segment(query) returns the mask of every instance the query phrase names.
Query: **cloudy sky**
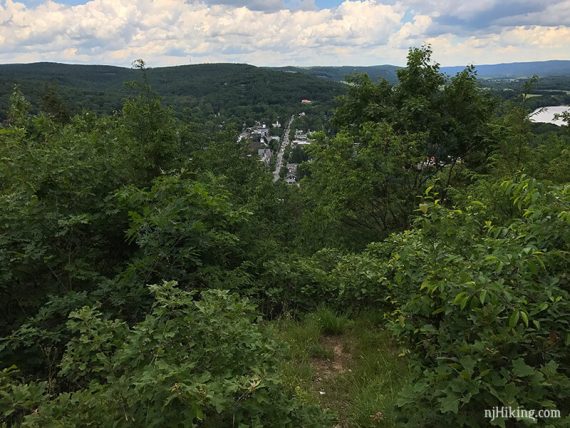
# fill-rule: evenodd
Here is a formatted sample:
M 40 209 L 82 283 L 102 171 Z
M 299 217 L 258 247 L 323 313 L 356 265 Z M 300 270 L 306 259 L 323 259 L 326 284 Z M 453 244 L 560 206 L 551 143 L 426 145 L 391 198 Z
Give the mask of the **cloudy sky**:
M 0 63 L 47 61 L 128 65 L 136 58 L 143 58 L 151 66 L 172 65 L 207 62 L 243 62 L 258 65 L 341 65 L 404 64 L 407 47 L 429 43 L 433 46 L 436 60 L 444 65 L 457 65 L 553 59 L 570 59 L 570 0 L 249 0 L 0 0 Z

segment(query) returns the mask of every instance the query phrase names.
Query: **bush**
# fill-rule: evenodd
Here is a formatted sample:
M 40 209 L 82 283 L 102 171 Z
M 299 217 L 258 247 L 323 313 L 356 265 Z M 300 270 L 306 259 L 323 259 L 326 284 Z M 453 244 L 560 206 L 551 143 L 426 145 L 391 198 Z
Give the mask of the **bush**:
M 53 396 L 44 393 L 42 403 L 37 406 L 37 390 L 43 391 L 40 384 L 22 402 L 28 413 L 23 422 L 25 426 L 232 426 L 322 426 L 325 419 L 316 408 L 301 405 L 286 392 L 276 372 L 276 344 L 264 336 L 256 322 L 257 316 L 251 304 L 223 291 L 209 290 L 200 295 L 182 290 L 172 282 L 149 287 L 156 299 L 152 311 L 143 321 L 129 328 L 124 322 L 105 320 L 96 308 L 86 307 L 71 314 L 68 326 L 76 335 L 68 344 L 61 365 L 59 380 L 71 384 L 71 391 Z M 23 385 L 1 384 L 3 395 Z M 23 412 L 20 405 L 13 410 Z
M 484 409 L 505 406 L 533 409 L 560 409 L 564 415 L 569 409 L 567 400 L 570 383 L 570 345 L 569 260 L 567 256 L 570 242 L 568 208 L 570 204 L 570 187 L 546 187 L 533 180 L 523 177 L 491 186 L 489 198 L 507 203 L 508 210 L 495 211 L 473 198 L 461 209 L 445 209 L 435 201 L 424 206 L 425 215 L 418 222 L 418 228 L 402 241 L 403 249 L 391 254 L 405 270 L 405 277 L 399 271 L 393 274 L 399 288 L 390 322 L 392 331 L 409 346 L 417 361 L 417 377 L 398 401 L 410 426 L 483 426 L 490 422 L 484 419 Z M 491 425 L 506 426 L 505 420 L 497 419 Z
M 568 413 L 568 392 L 570 385 L 570 294 L 570 227 L 570 186 L 551 186 L 523 176 L 503 182 L 485 180 L 465 194 L 454 209 L 443 207 L 438 200 L 427 197 L 421 207 L 413 229 L 391 236 L 381 243 L 370 244 L 364 253 L 340 256 L 336 265 L 323 277 L 331 289 L 337 291 L 337 306 L 354 309 L 371 307 L 384 314 L 391 331 L 407 348 L 415 363 L 415 378 L 400 396 L 401 424 L 412 426 L 485 426 L 484 409 L 506 406 L 534 409 L 557 409 Z M 320 325 L 332 333 L 340 333 L 343 323 L 331 312 L 323 309 L 319 314 Z M 496 419 L 494 425 L 505 426 L 505 421 Z

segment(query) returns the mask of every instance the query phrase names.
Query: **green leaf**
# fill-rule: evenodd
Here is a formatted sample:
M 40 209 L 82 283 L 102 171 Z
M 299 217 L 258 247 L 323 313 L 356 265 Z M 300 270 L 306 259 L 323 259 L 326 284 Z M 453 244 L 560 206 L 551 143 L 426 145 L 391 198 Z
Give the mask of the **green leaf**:
M 521 311 L 520 314 L 522 320 L 526 327 L 528 327 L 529 323 L 528 316 L 526 312 L 525 311 Z
M 486 290 L 482 290 L 480 293 L 479 298 L 481 305 L 484 305 L 486 298 L 487 292 Z
M 510 328 L 514 328 L 517 324 L 519 320 L 520 314 L 519 310 L 515 310 L 511 316 L 510 315 L 509 321 L 508 323 Z
M 450 412 L 456 414 L 458 413 L 459 397 L 450 392 L 448 392 L 446 396 L 438 400 L 441 404 L 440 409 L 442 413 L 448 413 Z
M 464 309 L 468 302 L 470 298 L 470 297 L 467 292 L 462 292 L 458 294 L 457 294 L 453 302 L 454 305 L 459 305 L 462 310 Z
M 535 369 L 534 369 L 526 364 L 522 358 L 519 358 L 514 360 L 512 364 L 513 366 L 513 374 L 514 374 L 518 377 L 526 377 L 531 376 L 535 373 Z
M 477 360 L 470 355 L 469 355 L 462 357 L 459 361 L 464 368 L 465 368 L 470 375 L 474 372 L 475 365 L 476 367 Z

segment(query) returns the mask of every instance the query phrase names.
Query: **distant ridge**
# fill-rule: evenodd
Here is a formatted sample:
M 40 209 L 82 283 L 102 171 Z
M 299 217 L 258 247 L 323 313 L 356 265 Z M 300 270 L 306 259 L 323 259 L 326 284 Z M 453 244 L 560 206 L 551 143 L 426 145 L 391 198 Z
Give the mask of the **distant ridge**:
M 550 60 L 548 61 L 518 62 L 511 63 L 489 64 L 476 65 L 477 75 L 482 78 L 522 78 L 529 77 L 536 74 L 543 77 L 552 76 L 565 76 L 570 75 L 570 60 Z M 301 73 L 307 74 L 331 80 L 341 81 L 345 80 L 347 75 L 354 73 L 367 73 L 372 80 L 386 79 L 394 84 L 397 80 L 397 71 L 400 67 L 392 65 L 377 65 L 375 66 L 327 66 L 305 67 L 282 67 L 276 68 L 277 70 Z M 464 69 L 465 65 L 461 66 L 449 66 L 441 67 L 441 71 L 446 74 L 452 76 Z
M 397 71 L 400 67 L 392 65 L 376 65 L 372 66 L 323 66 L 301 67 L 296 67 L 290 66 L 273 68 L 277 70 L 288 72 L 308 74 L 314 76 L 331 80 L 340 81 L 344 81 L 349 75 L 357 73 L 360 74 L 367 74 L 372 80 L 376 81 L 380 79 L 385 79 L 394 84 L 397 80 Z
M 488 78 L 518 78 L 529 77 L 533 75 L 544 76 L 553 76 L 570 75 L 570 60 L 551 60 L 547 61 L 521 62 L 508 63 L 475 65 L 479 77 Z M 465 68 L 462 66 L 453 66 L 451 67 L 442 67 L 441 69 L 445 74 L 453 75 Z

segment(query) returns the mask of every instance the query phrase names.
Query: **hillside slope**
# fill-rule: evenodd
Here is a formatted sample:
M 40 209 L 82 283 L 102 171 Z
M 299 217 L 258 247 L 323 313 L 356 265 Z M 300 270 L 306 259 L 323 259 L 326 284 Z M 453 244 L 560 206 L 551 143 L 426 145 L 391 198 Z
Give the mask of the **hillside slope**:
M 372 80 L 376 81 L 380 79 L 385 79 L 392 83 L 397 82 L 397 75 L 396 73 L 399 67 L 391 65 L 378 65 L 374 66 L 326 66 L 304 67 L 286 67 L 274 68 L 277 70 L 285 71 L 291 73 L 295 73 L 304 74 L 335 81 L 344 81 L 350 74 L 367 74 Z
M 183 66 L 154 68 L 148 69 L 148 78 L 152 88 L 162 96 L 166 104 L 172 105 L 179 114 L 188 109 L 201 113 L 216 114 L 237 119 L 255 116 L 286 114 L 299 109 L 301 99 L 307 98 L 321 104 L 332 104 L 332 100 L 344 91 L 343 85 L 305 74 L 286 73 L 281 71 L 241 64 L 201 64 Z M 4 119 L 9 100 L 9 96 L 15 84 L 19 85 L 22 91 L 32 102 L 37 109 L 40 105 L 42 97 L 50 87 L 56 87 L 59 94 L 76 111 L 87 108 L 103 113 L 119 109 L 122 101 L 132 90 L 124 83 L 130 81 L 140 81 L 143 75 L 140 71 L 119 67 L 95 65 L 72 65 L 53 63 L 0 65 L 0 119 Z

